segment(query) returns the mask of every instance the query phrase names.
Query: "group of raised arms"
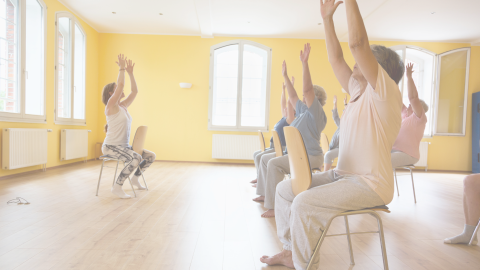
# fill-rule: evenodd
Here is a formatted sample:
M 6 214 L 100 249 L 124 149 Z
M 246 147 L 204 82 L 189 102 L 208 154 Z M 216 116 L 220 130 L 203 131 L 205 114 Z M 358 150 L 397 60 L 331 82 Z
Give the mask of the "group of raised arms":
M 287 63 L 283 62 L 282 73 L 284 81 L 281 101 L 282 117 L 273 129 L 278 133 L 284 155 L 276 158 L 272 137 L 270 148 L 253 153 L 258 178 L 250 182 L 257 188 L 255 202 L 263 202 L 267 210 L 261 217 L 275 217 L 277 234 L 283 245 L 283 251 L 273 256 L 263 256 L 260 260 L 269 265 L 282 265 L 299 270 L 306 269 L 308 264 L 313 269 L 318 269 L 320 256 L 313 257 L 315 247 L 328 221 L 341 212 L 388 205 L 393 199 L 394 189 L 393 168 L 416 164 L 420 158 L 419 147 L 426 127 L 428 106 L 420 99 L 412 76 L 415 67 L 411 64 L 405 66 L 397 53 L 381 45 L 370 45 L 364 23 L 356 0 L 337 1 L 333 0 L 321 0 L 321 14 L 325 31 L 328 58 L 337 80 L 350 98 L 349 105 L 345 96 L 344 110 L 341 121 L 337 109 L 337 97 L 334 96 L 333 118 L 338 128 L 334 134 L 328 152 L 324 154 L 320 146 L 320 136 L 327 123 L 327 118 L 323 108 L 327 99 L 326 91 L 322 87 L 313 84 L 309 68 L 310 44 L 306 44 L 300 54 L 303 71 L 303 99 L 300 99 L 294 87 L 294 78 L 290 79 L 287 70 Z M 294 196 L 291 180 L 284 180 L 285 175 L 290 173 L 288 151 L 283 130 L 285 126 L 295 127 L 301 134 L 307 151 L 310 168 L 321 168 L 324 162 L 325 171 L 312 174 L 312 182 L 309 189 Z M 464 207 L 466 223 L 464 232 L 456 237 L 445 239 L 445 243 L 458 243 L 467 244 L 473 238 L 473 244 L 477 242 L 474 231 L 480 217 L 480 175 L 472 175 L 465 179 Z M 348 29 L 349 47 L 356 62 L 352 70 L 347 64 L 335 30 L 333 16 L 339 5 L 344 3 L 346 7 Z M 407 71 L 409 105 L 404 105 L 398 84 Z M 336 169 L 330 169 L 333 162 L 338 157 Z

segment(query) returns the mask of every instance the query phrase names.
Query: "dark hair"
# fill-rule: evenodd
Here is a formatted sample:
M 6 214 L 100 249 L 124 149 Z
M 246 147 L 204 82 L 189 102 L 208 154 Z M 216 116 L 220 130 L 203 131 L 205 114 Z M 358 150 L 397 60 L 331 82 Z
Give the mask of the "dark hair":
M 110 93 L 114 91 L 115 81 L 104 86 L 102 94 L 102 101 L 106 106 L 108 102 L 111 96 Z M 107 132 L 108 128 L 108 124 L 106 124 L 105 127 L 105 132 Z
M 403 77 L 405 71 L 405 67 L 403 62 L 398 54 L 394 51 L 381 45 L 371 45 L 371 49 L 377 61 L 392 79 L 398 84 Z

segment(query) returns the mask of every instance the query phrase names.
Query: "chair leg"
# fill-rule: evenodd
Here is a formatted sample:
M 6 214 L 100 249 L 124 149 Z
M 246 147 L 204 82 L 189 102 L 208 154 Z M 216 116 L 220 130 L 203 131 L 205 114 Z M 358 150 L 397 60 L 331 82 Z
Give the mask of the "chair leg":
M 377 220 L 379 231 L 380 241 L 382 253 L 383 262 L 384 266 L 384 270 L 388 270 L 389 269 L 388 264 L 386 247 L 385 242 L 385 238 L 383 228 L 383 224 L 380 216 L 376 212 L 372 211 L 372 214 Z
M 113 180 L 112 187 L 113 189 L 114 183 L 115 185 L 117 171 L 119 163 L 119 160 L 117 160 L 117 164 Z
M 396 171 L 397 170 L 393 169 L 394 171 L 395 181 L 397 189 L 397 195 L 399 196 L 398 182 L 397 178 Z
M 475 238 L 480 227 L 480 220 L 479 218 L 479 222 L 478 222 L 473 234 L 472 235 L 471 239 L 470 240 L 468 245 L 471 246 L 473 241 Z
M 407 168 L 409 169 L 411 174 L 412 185 L 414 197 L 415 204 L 416 203 L 416 199 L 415 188 L 414 184 L 413 173 L 411 168 Z
M 330 220 L 322 233 L 322 234 L 319 240 L 316 245 L 312 255 L 308 264 L 306 270 L 315 270 L 312 268 L 312 262 L 319 251 L 321 246 L 323 242 L 326 237 L 327 233 L 333 219 L 334 219 L 338 216 L 336 216 L 331 219 Z
M 98 182 L 97 187 L 96 196 L 98 196 L 99 187 L 101 179 L 103 169 L 105 160 L 103 160 L 102 163 L 102 165 L 100 173 Z
M 147 190 L 149 190 L 149 189 L 144 176 L 143 173 L 139 167 L 144 183 Z
M 352 244 L 350 233 L 349 227 L 348 218 L 347 216 L 344 216 L 346 231 L 348 242 L 350 255 L 351 265 L 355 265 L 354 257 L 353 253 Z

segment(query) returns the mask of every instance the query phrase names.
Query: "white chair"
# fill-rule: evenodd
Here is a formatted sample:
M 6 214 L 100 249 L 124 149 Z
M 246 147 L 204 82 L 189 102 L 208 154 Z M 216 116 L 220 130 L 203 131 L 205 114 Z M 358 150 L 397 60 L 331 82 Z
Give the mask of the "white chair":
M 355 265 L 351 239 L 350 236 L 356 234 L 364 234 L 379 233 L 384 269 L 388 270 L 388 264 L 382 220 L 376 211 L 390 212 L 387 206 L 379 206 L 377 207 L 364 209 L 353 211 L 347 211 L 338 214 L 329 220 L 313 252 L 313 254 L 307 267 L 307 270 L 313 270 L 311 262 L 319 252 L 319 250 L 323 242 L 326 237 L 339 236 L 346 235 L 348 241 L 351 265 Z M 296 196 L 310 187 L 312 179 L 312 175 L 310 167 L 307 153 L 303 139 L 298 129 L 291 127 L 285 127 L 284 129 L 287 146 L 289 150 L 289 161 L 291 173 L 292 186 L 292 190 L 295 195 Z M 348 216 L 362 214 L 369 214 L 377 219 L 378 231 L 358 232 L 350 232 L 348 221 Z M 343 216 L 345 221 L 346 233 L 342 234 L 327 235 L 329 227 L 334 219 L 339 216 Z
M 144 145 L 148 128 L 147 126 L 141 126 L 137 128 L 132 145 L 132 149 L 137 153 L 141 155 L 143 154 Z M 120 159 L 113 158 L 107 155 L 103 155 L 99 158 L 103 160 L 98 182 L 97 186 L 96 197 L 98 194 L 102 173 L 106 161 L 117 161 L 117 163 L 113 180 L 112 187 L 115 183 L 119 162 L 123 162 L 124 169 L 125 167 L 125 161 Z M 149 190 L 144 176 L 142 171 L 140 170 L 146 189 Z M 130 176 L 128 176 L 128 179 L 132 188 L 132 190 L 136 198 L 136 193 L 133 186 L 131 182 Z M 140 169 L 140 165 L 135 169 Z
M 405 166 L 401 166 L 394 168 L 395 180 L 396 185 L 397 189 L 397 195 L 399 196 L 398 182 L 397 180 L 396 169 L 398 169 L 402 168 L 410 171 L 412 183 L 413 193 L 414 197 L 414 201 L 416 204 L 416 197 L 414 184 L 413 171 L 413 169 L 416 167 L 413 165 L 407 165 Z

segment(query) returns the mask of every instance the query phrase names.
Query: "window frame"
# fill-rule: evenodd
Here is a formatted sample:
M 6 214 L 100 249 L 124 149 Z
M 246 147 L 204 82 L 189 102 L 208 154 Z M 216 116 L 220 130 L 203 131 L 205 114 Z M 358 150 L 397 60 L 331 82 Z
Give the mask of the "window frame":
M 43 94 L 44 98 L 43 115 L 36 115 L 26 114 L 26 77 L 26 28 L 26 0 L 18 0 L 17 15 L 19 17 L 17 20 L 17 48 L 16 46 L 17 53 L 17 90 L 19 111 L 18 113 L 4 112 L 0 112 L 0 121 L 5 122 L 37 123 L 47 124 L 46 112 L 47 84 L 47 63 L 46 59 L 47 51 L 47 6 L 43 0 L 36 0 L 42 8 L 42 29 L 43 33 L 42 37 L 43 49 L 43 53 L 42 57 L 43 63 Z
M 436 72 L 436 78 L 437 84 L 436 82 L 435 97 L 435 119 L 433 133 L 436 136 L 458 136 L 463 137 L 466 135 L 467 113 L 468 99 L 469 77 L 470 66 L 471 48 L 469 47 L 462 47 L 464 48 L 459 48 L 448 51 L 437 55 L 437 59 L 436 60 L 438 64 Z M 438 103 L 439 99 L 438 99 L 440 87 L 441 80 L 440 76 L 441 70 L 441 60 L 440 62 L 441 57 L 445 56 L 449 54 L 455 53 L 463 50 L 467 50 L 466 72 L 465 77 L 464 102 L 463 109 L 463 129 L 462 133 L 443 133 L 437 132 Z
M 86 108 L 86 78 L 87 56 L 87 35 L 80 22 L 74 15 L 66 11 L 60 11 L 55 13 L 55 84 L 55 94 L 54 123 L 60 125 L 69 125 L 86 126 L 87 111 Z M 57 68 L 59 59 L 58 54 L 59 50 L 58 46 L 59 30 L 58 20 L 63 17 L 66 17 L 70 19 L 70 35 L 71 35 L 69 56 L 70 72 L 70 118 L 59 117 L 57 113 L 58 107 L 58 76 L 59 68 Z M 84 71 L 83 75 L 84 83 L 84 119 L 74 119 L 74 91 L 75 54 L 75 28 L 76 24 L 82 33 L 84 38 Z
M 209 85 L 209 100 L 208 123 L 208 130 L 213 131 L 223 131 L 246 132 L 255 132 L 259 131 L 267 132 L 269 131 L 270 91 L 271 87 L 272 55 L 272 48 L 269 47 L 262 44 L 247 40 L 239 39 L 224 42 L 211 46 L 210 51 Z M 237 88 L 237 101 L 236 122 L 236 126 L 224 126 L 212 125 L 213 103 L 214 67 L 215 63 L 214 54 L 215 50 L 231 45 L 238 45 L 239 47 L 238 75 Z M 244 45 L 250 45 L 265 50 L 267 53 L 267 71 L 265 99 L 265 126 L 261 127 L 241 126 L 242 95 L 243 69 L 243 59 Z

